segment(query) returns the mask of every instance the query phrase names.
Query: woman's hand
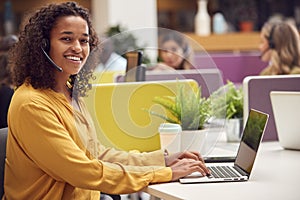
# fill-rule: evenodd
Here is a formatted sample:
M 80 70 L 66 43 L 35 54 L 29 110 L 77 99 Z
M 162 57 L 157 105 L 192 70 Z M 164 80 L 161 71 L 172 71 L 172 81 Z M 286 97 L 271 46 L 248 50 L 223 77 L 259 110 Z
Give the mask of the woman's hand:
M 205 165 L 204 161 L 199 152 L 196 152 L 186 151 L 184 152 L 180 152 L 169 155 L 166 155 L 165 158 L 166 166 L 172 167 L 171 168 L 173 173 L 172 176 L 172 181 L 177 180 L 180 178 L 190 174 L 194 172 L 199 172 L 203 175 L 206 176 L 204 175 L 210 174 L 210 172 Z
M 187 151 L 183 151 L 185 152 L 180 152 L 169 155 L 167 155 L 165 156 L 165 160 L 166 166 L 169 166 L 177 162 L 181 159 L 187 158 L 188 159 L 192 159 L 196 161 L 200 161 L 204 162 L 204 161 L 199 152 Z
M 186 158 L 182 159 L 170 166 L 172 170 L 172 181 L 175 181 L 190 174 L 194 172 L 199 172 L 204 176 L 206 176 L 208 174 L 210 174 L 210 171 L 208 170 L 203 162 L 199 160 L 189 159 Z

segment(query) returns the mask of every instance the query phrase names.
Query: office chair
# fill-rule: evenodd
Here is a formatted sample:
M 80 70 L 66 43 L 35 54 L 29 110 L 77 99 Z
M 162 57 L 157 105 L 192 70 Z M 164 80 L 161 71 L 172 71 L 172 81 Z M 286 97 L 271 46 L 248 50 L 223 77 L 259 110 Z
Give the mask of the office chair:
M 116 195 L 104 193 L 101 192 L 100 200 L 105 200 L 109 199 L 116 200 L 121 200 L 121 196 L 120 195 Z M 108 198 L 105 197 L 108 196 Z
M 0 185 L 0 197 L 1 199 L 4 193 L 4 169 L 5 165 L 6 151 L 6 142 L 7 138 L 8 128 L 4 128 L 0 129 L 0 163 Z

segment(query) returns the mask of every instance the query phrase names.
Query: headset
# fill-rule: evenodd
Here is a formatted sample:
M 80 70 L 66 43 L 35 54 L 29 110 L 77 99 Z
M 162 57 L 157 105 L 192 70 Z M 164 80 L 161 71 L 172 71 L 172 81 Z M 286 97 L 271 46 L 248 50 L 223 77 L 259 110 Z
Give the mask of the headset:
M 42 39 L 41 49 L 43 53 L 51 64 L 59 71 L 62 72 L 63 70 L 62 68 L 55 64 L 55 63 L 50 57 L 47 52 L 49 52 L 50 48 L 50 43 L 48 39 Z
M 273 38 L 274 30 L 276 26 L 277 25 L 273 25 L 271 28 L 269 36 L 267 37 L 268 43 L 270 49 L 275 49 L 275 44 Z
M 274 30 L 276 26 L 276 24 L 272 26 L 270 31 L 269 36 L 265 36 L 268 41 L 268 48 L 263 51 L 260 56 L 261 59 L 270 49 L 275 49 L 275 44 L 273 39 L 274 31 Z

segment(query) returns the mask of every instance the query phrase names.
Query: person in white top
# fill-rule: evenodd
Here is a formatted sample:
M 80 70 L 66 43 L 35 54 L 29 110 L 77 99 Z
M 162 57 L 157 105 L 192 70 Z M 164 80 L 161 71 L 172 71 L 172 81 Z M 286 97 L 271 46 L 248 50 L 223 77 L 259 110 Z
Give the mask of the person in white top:
M 102 48 L 99 56 L 100 60 L 100 64 L 98 65 L 97 66 L 94 71 L 96 72 L 109 71 L 124 71 L 125 73 L 127 62 L 125 58 L 115 52 L 114 49 L 113 43 L 111 39 L 104 39 L 102 43 Z

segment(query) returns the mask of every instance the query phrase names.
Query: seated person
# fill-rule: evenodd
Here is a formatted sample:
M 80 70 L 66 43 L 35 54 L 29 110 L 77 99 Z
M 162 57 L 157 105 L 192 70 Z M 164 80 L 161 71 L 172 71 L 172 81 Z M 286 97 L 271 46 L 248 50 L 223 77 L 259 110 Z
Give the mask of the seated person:
M 95 72 L 108 71 L 124 71 L 125 73 L 126 68 L 126 64 L 127 62 L 125 58 L 120 55 L 119 55 L 114 51 L 114 47 L 112 39 L 104 39 L 101 45 L 99 59 L 100 57 L 100 64 L 96 66 L 95 71 Z
M 92 25 L 88 10 L 73 2 L 58 3 L 48 4 L 35 12 L 20 33 L 19 41 L 10 50 L 9 59 L 13 74 L 15 89 L 8 114 L 8 133 L 4 181 L 4 189 L 5 193 L 2 199 L 81 199 L 100 200 L 100 192 L 115 194 L 124 194 L 139 191 L 151 184 L 174 181 L 194 172 L 199 172 L 205 175 L 210 173 L 199 152 L 184 151 L 172 154 L 168 154 L 161 150 L 150 152 L 126 152 L 103 146 L 97 137 L 96 129 L 83 98 L 91 88 L 89 83 L 95 63 L 91 62 L 92 67 L 86 64 L 91 52 L 98 46 L 98 40 L 97 35 Z M 41 51 L 42 46 L 46 51 Z
M 189 69 L 193 68 L 191 62 L 192 52 L 188 42 L 184 37 L 184 35 L 178 32 L 174 31 L 169 31 L 161 34 L 159 38 L 159 58 L 160 62 L 154 67 L 148 69 L 156 70 L 160 70 L 173 69 L 180 70 Z
M 300 44 L 299 33 L 296 28 L 296 27 L 289 23 L 285 22 L 266 22 L 262 28 L 261 33 L 261 42 L 259 48 L 261 52 L 261 60 L 269 63 L 267 67 L 260 72 L 260 75 L 272 75 L 295 74 L 300 74 Z

